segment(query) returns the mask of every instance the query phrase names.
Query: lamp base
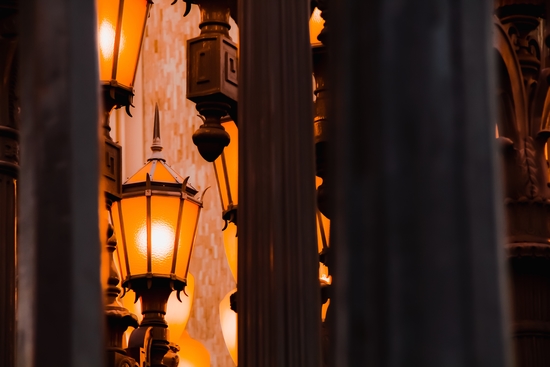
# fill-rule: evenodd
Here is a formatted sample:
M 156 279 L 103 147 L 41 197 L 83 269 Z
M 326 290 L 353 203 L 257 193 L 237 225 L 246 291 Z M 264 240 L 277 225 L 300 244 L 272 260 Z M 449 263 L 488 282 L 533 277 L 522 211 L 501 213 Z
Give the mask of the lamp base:
M 131 281 L 131 288 L 141 300 L 143 319 L 139 327 L 135 330 L 131 334 L 127 350 L 128 354 L 142 365 L 145 361 L 152 367 L 167 367 L 163 362 L 163 358 L 169 350 L 169 335 L 168 326 L 165 319 L 167 303 L 170 295 L 174 289 L 173 279 L 165 278 L 160 278 L 152 277 L 150 278 L 138 278 Z

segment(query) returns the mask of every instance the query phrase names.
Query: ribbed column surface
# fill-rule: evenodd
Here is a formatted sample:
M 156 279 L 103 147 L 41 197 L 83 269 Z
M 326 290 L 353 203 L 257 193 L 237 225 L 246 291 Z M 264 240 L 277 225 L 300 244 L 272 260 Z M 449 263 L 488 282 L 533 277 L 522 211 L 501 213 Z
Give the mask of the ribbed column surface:
M 21 97 L 21 163 L 18 252 L 19 271 L 18 312 L 18 345 L 17 366 L 22 367 L 103 367 L 106 355 L 103 333 L 104 320 L 100 273 L 101 248 L 99 233 L 99 212 L 104 213 L 104 201 L 99 189 L 99 112 L 95 0 L 83 0 L 76 2 L 69 0 L 27 0 L 19 2 L 21 41 L 20 55 Z
M 16 278 L 15 234 L 16 228 L 15 214 L 16 206 L 16 187 L 14 178 L 0 173 L 0 285 L 0 365 L 8 367 L 14 366 L 15 360 L 15 348 Z
M 502 208 L 500 204 L 500 187 L 494 162 L 493 61 L 490 2 L 474 0 L 372 0 L 366 1 L 341 0 L 331 2 L 329 45 L 330 77 L 333 109 L 331 117 L 332 161 L 328 186 L 333 198 L 334 214 L 330 243 L 336 260 L 333 271 L 334 303 L 333 314 L 334 366 L 410 367 L 509 366 L 510 334 L 503 321 L 509 318 L 503 278 Z
M 311 55 L 308 30 L 309 1 L 284 0 L 276 1 L 253 1 L 241 0 L 239 4 L 240 50 L 239 95 L 239 246 L 238 291 L 239 367 L 318 367 L 320 363 L 320 295 L 318 276 L 318 261 L 315 233 L 315 206 Z

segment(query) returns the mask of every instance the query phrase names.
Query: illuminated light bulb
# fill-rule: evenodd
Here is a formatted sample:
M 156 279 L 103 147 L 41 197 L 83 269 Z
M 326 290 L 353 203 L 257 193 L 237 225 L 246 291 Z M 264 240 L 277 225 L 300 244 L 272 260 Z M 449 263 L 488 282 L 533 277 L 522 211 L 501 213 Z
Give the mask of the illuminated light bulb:
M 175 236 L 172 227 L 162 223 L 154 222 L 151 227 L 151 240 L 152 256 L 159 259 L 164 259 L 173 254 Z M 138 251 L 144 256 L 147 256 L 147 233 L 146 226 L 142 226 L 137 234 Z
M 234 289 L 225 296 L 221 302 L 219 307 L 220 317 L 220 321 L 222 329 L 222 333 L 227 347 L 233 361 L 237 366 L 238 360 L 238 343 L 237 320 L 237 314 L 231 309 L 230 304 L 230 296 L 238 290 Z
M 113 49 L 115 42 L 115 29 L 112 24 L 104 20 L 99 28 L 99 48 L 104 58 L 109 59 L 113 58 Z

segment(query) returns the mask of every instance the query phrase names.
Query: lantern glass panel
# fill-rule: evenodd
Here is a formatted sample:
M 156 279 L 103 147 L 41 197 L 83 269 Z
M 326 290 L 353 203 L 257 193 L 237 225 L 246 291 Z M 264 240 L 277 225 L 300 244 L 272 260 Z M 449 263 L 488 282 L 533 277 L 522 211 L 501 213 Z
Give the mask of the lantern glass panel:
M 158 274 L 171 274 L 174 252 L 174 244 L 177 227 L 178 217 L 178 213 L 181 199 L 176 196 L 163 196 L 154 194 L 151 197 L 151 217 L 152 263 L 152 272 Z M 146 240 L 146 229 L 143 227 L 141 236 Z M 178 251 L 178 255 L 186 256 Z
M 127 86 L 132 86 L 134 82 L 134 78 L 143 36 L 143 32 L 147 17 L 147 12 L 149 4 L 147 0 L 124 0 L 124 10 L 122 18 L 122 23 L 120 45 L 117 68 L 117 72 L 116 79 L 118 83 Z
M 124 236 L 123 247 L 127 254 L 130 268 L 130 276 L 147 273 L 147 233 L 146 229 L 147 207 L 145 195 L 123 199 L 119 204 L 122 212 Z
M 230 137 L 230 143 L 224 150 L 218 159 L 216 159 L 214 163 L 216 176 L 218 181 L 218 187 L 222 204 L 222 209 L 227 210 L 229 205 L 238 205 L 238 129 L 236 125 L 233 121 L 223 122 L 222 125 Z
M 194 243 L 195 234 L 200 211 L 200 206 L 196 203 L 189 200 L 185 200 L 183 208 L 180 230 L 180 239 L 178 247 L 178 253 L 176 267 L 176 276 L 185 279 L 187 275 L 190 257 L 191 255 L 192 247 Z
M 99 59 L 100 80 L 112 80 L 112 74 L 114 55 L 114 48 L 120 3 L 119 1 L 105 0 L 97 0 L 98 22 Z
M 123 240 L 123 233 L 121 228 L 120 211 L 119 202 L 114 202 L 111 209 L 111 218 L 114 228 L 117 241 L 117 246 L 114 253 L 115 259 L 117 263 L 121 281 L 122 283 L 128 275 L 127 268 L 127 264 L 125 254 L 125 244 Z
M 235 282 L 237 282 L 238 251 L 238 246 L 237 227 L 235 223 L 231 222 L 227 224 L 227 228 L 223 232 L 224 247 L 228 263 Z

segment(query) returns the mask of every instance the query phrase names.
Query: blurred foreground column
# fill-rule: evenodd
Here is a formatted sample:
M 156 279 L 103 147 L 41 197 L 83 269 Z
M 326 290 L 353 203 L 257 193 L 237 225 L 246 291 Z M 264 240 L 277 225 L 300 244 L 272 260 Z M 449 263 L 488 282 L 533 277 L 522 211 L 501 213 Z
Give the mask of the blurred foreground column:
M 240 64 L 239 89 L 239 229 L 238 306 L 239 367 L 320 367 L 320 291 L 318 277 L 318 259 L 315 232 L 315 205 L 311 54 L 308 31 L 309 1 L 284 0 L 276 1 L 243 1 L 239 2 Z
M 331 3 L 330 53 L 331 69 L 333 159 L 329 187 L 335 194 L 332 245 L 336 262 L 334 269 L 334 366 L 415 366 L 432 367 L 455 366 L 509 366 L 509 333 L 504 321 L 509 317 L 503 278 L 502 211 L 493 150 L 495 125 L 492 97 L 494 93 L 490 2 L 474 0 L 375 0 L 367 1 L 341 0 Z
M 93 0 L 72 1 L 68 0 L 26 0 L 20 2 L 20 61 L 22 122 L 21 127 L 21 173 L 18 256 L 20 275 L 18 298 L 18 366 L 23 367 L 98 367 L 104 364 L 103 331 L 104 317 L 100 278 L 100 244 L 98 218 L 99 207 L 98 142 L 98 85 L 95 4 Z
M 15 367 L 16 295 L 16 186 L 19 170 L 19 122 L 18 103 L 16 93 L 17 72 L 16 53 L 17 45 L 16 8 L 15 4 L 0 3 L 0 145 L 0 366 L 7 367 Z

